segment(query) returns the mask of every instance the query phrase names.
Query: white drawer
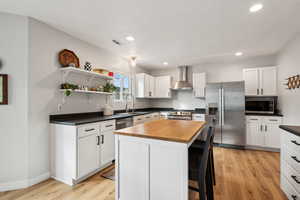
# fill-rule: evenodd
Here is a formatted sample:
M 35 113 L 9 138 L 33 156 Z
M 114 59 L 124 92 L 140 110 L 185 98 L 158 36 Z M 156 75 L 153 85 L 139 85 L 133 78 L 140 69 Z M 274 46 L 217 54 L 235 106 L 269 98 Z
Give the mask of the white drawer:
M 153 117 L 152 114 L 146 114 L 148 115 L 144 115 L 144 120 L 147 121 L 151 121 Z
M 282 117 L 264 117 L 263 121 L 265 122 L 263 123 L 272 124 L 281 124 L 282 122 Z
M 160 115 L 159 113 L 153 113 L 151 114 L 153 119 L 159 119 Z
M 98 134 L 99 132 L 99 128 L 100 128 L 98 124 L 88 124 L 80 126 L 78 128 L 78 138 L 84 137 L 90 135 L 94 134 Z
M 140 115 L 142 116 L 137 116 L 133 117 L 133 121 L 136 125 L 136 123 L 140 123 L 144 122 L 145 118 L 144 115 Z
M 300 199 L 300 195 L 299 194 L 287 180 L 285 177 L 282 177 L 281 183 L 281 187 L 284 192 L 288 198 L 290 200 L 296 200 Z
M 205 114 L 193 114 L 192 116 L 192 120 L 197 121 L 205 121 Z
M 101 122 L 101 132 L 109 131 L 111 130 L 115 130 L 115 120 L 109 120 L 111 121 L 107 121 Z
M 285 165 L 284 173 L 283 173 L 286 178 L 291 185 L 293 186 L 297 193 L 298 192 L 299 194 L 300 190 L 300 174 L 296 171 L 290 166 L 286 163 L 285 162 L 286 167 Z
M 283 157 L 286 162 L 300 175 L 300 154 L 294 151 L 289 149 L 286 147 L 282 149 Z
M 248 116 L 246 117 L 247 123 L 257 122 L 257 123 L 262 121 L 262 117 L 258 116 Z
M 283 134 L 284 134 L 284 141 L 283 141 L 285 146 L 292 151 L 294 151 L 291 153 L 295 153 L 294 152 L 298 154 L 300 154 L 300 137 L 293 134 L 289 133 L 285 131 Z

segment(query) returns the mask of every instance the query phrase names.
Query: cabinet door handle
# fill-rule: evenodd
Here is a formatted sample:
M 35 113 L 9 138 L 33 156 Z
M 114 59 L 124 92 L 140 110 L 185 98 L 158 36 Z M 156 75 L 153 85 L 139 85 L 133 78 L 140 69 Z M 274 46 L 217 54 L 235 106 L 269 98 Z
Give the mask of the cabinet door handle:
M 257 89 L 257 95 L 259 95 L 259 89 Z
M 300 182 L 297 178 L 297 176 L 291 175 L 291 178 L 298 184 L 300 184 Z
M 260 130 L 262 133 L 263 129 L 263 125 L 260 126 Z
M 300 146 L 299 142 L 298 144 L 296 140 L 292 140 L 290 141 L 298 146 Z
M 300 159 L 299 161 L 298 158 L 296 156 L 292 156 L 290 157 L 298 163 L 300 163 Z
M 262 96 L 264 92 L 262 88 L 261 90 L 261 94 Z
M 267 132 L 267 125 L 265 125 L 265 132 Z
M 291 195 L 291 196 L 293 200 L 297 200 L 297 198 L 298 200 L 297 195 Z
M 101 135 L 101 144 L 104 144 L 104 135 Z
M 85 132 L 88 132 L 96 130 L 93 128 L 91 129 L 85 129 Z
M 271 119 L 269 121 L 277 122 L 279 120 Z
M 107 125 L 104 127 L 108 127 L 106 128 L 111 127 L 114 125 Z
M 100 143 L 100 136 L 97 136 L 97 144 L 99 147 Z

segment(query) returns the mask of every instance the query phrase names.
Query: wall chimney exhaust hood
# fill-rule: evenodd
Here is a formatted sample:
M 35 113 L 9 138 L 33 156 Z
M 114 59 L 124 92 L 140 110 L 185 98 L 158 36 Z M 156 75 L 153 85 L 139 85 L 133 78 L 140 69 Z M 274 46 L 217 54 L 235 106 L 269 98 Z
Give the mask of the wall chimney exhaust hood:
M 192 89 L 192 85 L 188 82 L 188 66 L 180 66 L 179 69 L 179 81 L 176 82 L 174 88 L 172 89 L 177 90 L 190 90 Z

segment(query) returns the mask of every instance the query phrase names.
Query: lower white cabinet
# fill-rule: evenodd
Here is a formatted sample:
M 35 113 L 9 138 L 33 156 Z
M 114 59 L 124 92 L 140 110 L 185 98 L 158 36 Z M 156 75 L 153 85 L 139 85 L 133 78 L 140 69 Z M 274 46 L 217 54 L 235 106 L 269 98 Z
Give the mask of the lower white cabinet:
M 280 132 L 279 125 L 281 125 L 282 121 L 282 117 L 276 117 L 254 116 L 247 116 L 247 145 L 250 146 L 255 146 L 262 147 L 279 149 L 280 147 Z
M 300 199 L 300 144 L 300 137 L 286 131 L 281 130 L 281 167 L 280 174 L 281 188 L 285 193 L 287 197 L 291 200 Z
M 192 120 L 195 121 L 205 121 L 205 114 L 196 114 L 198 113 L 192 115 Z
M 98 136 L 97 134 L 92 134 L 79 138 L 78 141 L 78 176 L 76 177 L 80 178 L 88 174 L 93 171 L 98 169 L 99 165 L 99 151 L 98 144 L 97 140 Z
M 51 176 L 55 179 L 69 185 L 73 185 L 83 180 L 111 163 L 116 158 L 114 153 L 115 149 L 114 136 L 113 132 L 115 129 L 115 120 L 111 120 L 97 123 L 93 123 L 76 126 L 57 124 L 51 124 L 50 147 L 51 161 Z
M 147 114 L 143 115 L 135 116 L 133 118 L 133 125 L 136 125 L 151 121 L 156 120 L 158 120 L 160 118 L 160 114 L 158 112 L 156 113 Z

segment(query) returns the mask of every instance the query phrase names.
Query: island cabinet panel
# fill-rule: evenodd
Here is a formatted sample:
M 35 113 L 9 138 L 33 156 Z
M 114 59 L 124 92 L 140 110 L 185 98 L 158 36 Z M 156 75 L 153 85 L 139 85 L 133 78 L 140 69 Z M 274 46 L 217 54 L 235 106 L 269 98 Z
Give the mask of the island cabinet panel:
M 120 140 L 119 143 L 119 169 L 118 167 L 119 174 L 118 179 L 120 187 L 118 188 L 119 194 L 119 200 L 149 200 L 149 145 L 144 143 L 139 143 L 132 141 L 124 140 Z
M 166 200 L 170 199 L 175 200 L 188 200 L 188 144 L 143 138 L 120 135 L 116 135 L 116 147 L 117 157 L 116 167 L 117 181 L 116 200 Z
M 156 145 L 150 148 L 150 200 L 165 199 L 179 200 L 184 199 L 184 194 L 182 191 L 186 184 L 187 178 L 182 174 L 186 174 L 187 170 L 187 166 L 178 163 L 185 163 L 185 160 L 187 152 L 186 152 L 181 149 L 177 147 L 170 147 L 163 145 Z

